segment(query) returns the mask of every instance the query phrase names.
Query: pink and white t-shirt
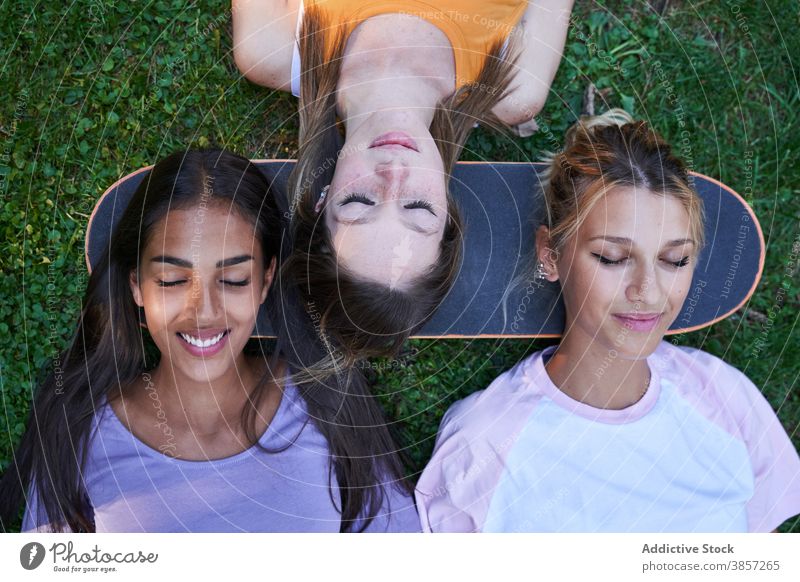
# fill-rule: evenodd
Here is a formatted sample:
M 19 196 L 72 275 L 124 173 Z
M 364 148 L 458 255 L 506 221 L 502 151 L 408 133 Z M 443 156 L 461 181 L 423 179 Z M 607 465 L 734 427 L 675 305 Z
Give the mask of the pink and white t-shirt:
M 708 353 L 663 342 L 648 360 L 652 375 L 650 388 L 639 402 L 623 410 L 601 410 L 571 399 L 552 383 L 543 365 L 555 347 L 536 353 L 500 376 L 487 388 L 453 405 L 442 421 L 433 456 L 417 484 L 417 504 L 424 531 L 543 532 L 769 532 L 800 511 L 800 458 L 771 408 L 758 389 L 739 371 Z

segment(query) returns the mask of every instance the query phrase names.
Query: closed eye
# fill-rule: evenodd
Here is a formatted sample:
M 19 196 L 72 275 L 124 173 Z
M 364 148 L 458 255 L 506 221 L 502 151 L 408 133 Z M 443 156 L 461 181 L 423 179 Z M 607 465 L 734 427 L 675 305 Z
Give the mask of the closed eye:
M 161 280 L 157 280 L 157 282 L 158 286 L 163 287 L 171 287 L 176 286 L 182 284 L 186 282 L 186 280 L 166 281 Z
M 339 204 L 339 206 L 343 206 L 355 202 L 372 206 L 374 206 L 375 202 L 371 200 L 363 194 L 355 193 L 351 193 L 346 196 Z
M 222 283 L 232 286 L 241 287 L 246 286 L 250 283 L 250 279 L 245 279 L 247 280 L 238 281 L 222 280 Z
M 667 263 L 677 268 L 678 268 L 684 267 L 689 264 L 690 260 L 690 256 L 685 256 L 687 257 L 684 257 L 678 261 L 673 261 L 665 260 Z
M 610 259 L 604 256 L 597 253 L 591 253 L 601 264 L 612 265 L 617 265 L 622 263 L 626 260 L 625 258 L 617 260 Z
M 403 206 L 406 209 L 425 209 L 436 217 L 436 213 L 434 212 L 432 204 L 430 202 L 422 200 L 416 200 Z

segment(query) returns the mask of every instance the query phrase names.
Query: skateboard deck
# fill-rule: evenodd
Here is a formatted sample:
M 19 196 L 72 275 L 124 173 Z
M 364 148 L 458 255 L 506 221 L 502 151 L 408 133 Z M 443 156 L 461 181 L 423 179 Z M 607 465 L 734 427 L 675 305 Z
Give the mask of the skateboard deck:
M 559 337 L 563 330 L 564 313 L 559 284 L 525 277 L 534 258 L 535 230 L 544 220 L 544 203 L 539 175 L 546 165 L 509 162 L 459 162 L 451 179 L 451 191 L 461 207 L 464 219 L 464 259 L 454 286 L 433 317 L 414 337 L 421 338 Z M 739 309 L 753 293 L 762 273 L 765 256 L 765 245 L 760 225 L 752 209 L 736 192 L 712 178 L 692 172 L 693 184 L 704 203 L 706 240 L 686 302 L 668 333 L 675 334 L 696 330 L 713 324 Z M 87 228 L 86 260 L 89 270 L 100 259 L 118 222 L 134 192 L 149 170 L 149 166 L 125 176 L 109 188 L 98 201 Z M 286 191 L 286 183 L 294 162 L 290 160 L 255 160 L 257 165 L 281 193 Z M 266 310 L 262 307 L 253 336 L 264 337 L 272 336 Z

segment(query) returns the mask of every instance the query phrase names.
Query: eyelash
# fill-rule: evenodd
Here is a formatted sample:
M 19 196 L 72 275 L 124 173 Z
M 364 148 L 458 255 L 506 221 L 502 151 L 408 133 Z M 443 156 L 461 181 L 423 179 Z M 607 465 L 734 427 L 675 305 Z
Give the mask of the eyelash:
M 601 264 L 610 265 L 618 265 L 622 263 L 625 259 L 615 260 L 608 259 L 608 258 L 596 253 L 591 253 Z
M 352 202 L 358 202 L 369 205 L 371 206 L 375 204 L 374 202 L 364 195 L 356 193 L 351 193 L 346 196 L 339 204 L 339 206 L 343 206 Z
M 159 287 L 173 287 L 187 282 L 187 280 L 169 281 L 156 280 Z M 221 280 L 222 283 L 231 286 L 238 287 L 242 287 L 246 286 L 250 283 L 250 279 L 241 281 L 237 281 Z
M 686 266 L 690 262 L 690 258 L 691 257 L 687 256 L 676 262 L 670 262 L 671 265 L 678 268 Z
M 430 212 L 435 215 L 432 204 L 430 202 L 422 200 L 416 200 L 404 206 L 404 208 L 409 209 L 418 209 L 416 208 L 424 209 Z
M 249 278 L 248 280 L 236 281 L 222 280 L 221 282 L 227 285 L 238 287 L 242 287 L 247 286 L 250 282 Z
M 353 202 L 357 202 L 372 206 L 376 204 L 366 196 L 359 193 L 351 193 L 346 196 L 339 204 L 340 207 Z M 430 202 L 422 200 L 415 200 L 404 206 L 407 209 L 424 209 L 436 215 L 433 210 L 433 206 Z
M 623 259 L 615 260 L 608 259 L 608 258 L 596 253 L 591 253 L 601 264 L 614 266 L 622 264 L 627 258 Z M 679 268 L 683 267 L 689 264 L 690 260 L 690 256 L 687 256 L 675 262 L 671 261 L 664 261 L 668 264 L 674 267 Z

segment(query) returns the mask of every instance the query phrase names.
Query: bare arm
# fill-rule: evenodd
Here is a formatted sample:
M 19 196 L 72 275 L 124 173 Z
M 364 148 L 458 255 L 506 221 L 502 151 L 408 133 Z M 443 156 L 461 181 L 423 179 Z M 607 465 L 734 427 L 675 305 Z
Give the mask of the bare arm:
M 542 109 L 561 60 L 574 0 L 531 0 L 520 23 L 514 33 L 520 52 L 517 71 L 511 84 L 513 92 L 495 106 L 493 110 L 499 119 L 512 126 L 516 126 L 521 135 L 530 135 L 536 127 L 533 118 Z
M 233 37 L 233 51 L 236 64 L 241 73 L 248 79 L 254 83 L 275 89 L 290 90 L 292 56 L 295 40 L 298 12 L 300 0 L 232 0 Z

